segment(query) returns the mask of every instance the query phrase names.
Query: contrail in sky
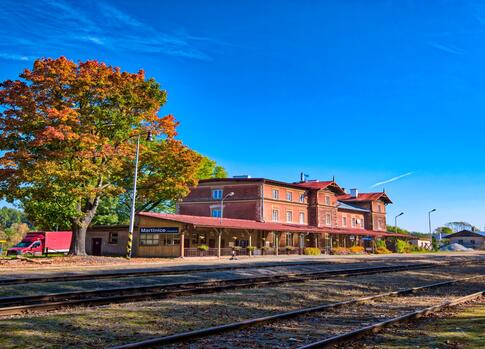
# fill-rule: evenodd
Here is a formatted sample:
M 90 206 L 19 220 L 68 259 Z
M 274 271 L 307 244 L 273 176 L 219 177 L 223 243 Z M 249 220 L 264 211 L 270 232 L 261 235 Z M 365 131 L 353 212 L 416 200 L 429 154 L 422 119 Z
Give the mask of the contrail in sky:
M 412 175 L 415 172 L 408 172 L 403 174 L 402 174 L 398 176 L 394 177 L 384 181 L 376 183 L 372 185 L 371 184 L 371 188 L 373 188 L 379 186 L 396 181 L 402 178 Z

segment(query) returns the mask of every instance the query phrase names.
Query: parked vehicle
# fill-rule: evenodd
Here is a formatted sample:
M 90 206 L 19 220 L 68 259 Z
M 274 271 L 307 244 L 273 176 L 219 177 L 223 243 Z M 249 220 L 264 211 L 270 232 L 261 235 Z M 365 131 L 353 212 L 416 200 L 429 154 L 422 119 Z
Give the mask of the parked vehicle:
M 30 232 L 15 246 L 7 250 L 7 255 L 41 255 L 51 253 L 68 253 L 72 237 L 72 231 L 57 231 L 55 232 Z

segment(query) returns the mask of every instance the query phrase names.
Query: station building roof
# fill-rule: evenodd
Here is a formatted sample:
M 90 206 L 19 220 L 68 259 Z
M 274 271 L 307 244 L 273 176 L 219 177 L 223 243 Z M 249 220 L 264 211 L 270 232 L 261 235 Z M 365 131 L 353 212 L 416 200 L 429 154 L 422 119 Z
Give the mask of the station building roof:
M 320 233 L 327 233 L 349 235 L 378 236 L 398 236 L 406 239 L 408 235 L 390 233 L 363 229 L 326 228 L 307 225 L 291 224 L 272 222 L 262 222 L 251 220 L 238 219 L 200 216 L 173 214 L 149 212 L 139 212 L 137 216 L 156 218 L 191 225 L 195 227 L 210 228 L 225 228 L 230 229 L 253 230 L 288 232 L 298 232 L 303 233 L 307 232 Z

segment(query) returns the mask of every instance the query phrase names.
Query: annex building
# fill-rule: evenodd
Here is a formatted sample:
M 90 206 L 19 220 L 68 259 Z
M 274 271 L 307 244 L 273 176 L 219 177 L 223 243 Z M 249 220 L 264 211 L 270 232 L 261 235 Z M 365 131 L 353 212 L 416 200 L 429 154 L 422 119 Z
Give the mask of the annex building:
M 138 212 L 134 237 L 134 255 L 141 257 L 162 257 L 219 256 L 230 255 L 234 249 L 240 255 L 270 255 L 302 253 L 305 247 L 317 247 L 324 253 L 330 253 L 332 248 L 341 247 L 361 246 L 370 252 L 375 248 L 375 239 L 386 239 L 404 235 L 386 233 L 386 206 L 393 203 L 385 192 L 360 193 L 355 189 L 346 191 L 334 181 L 305 181 L 290 183 L 261 178 L 239 177 L 201 180 L 198 186 L 191 188 L 189 195 L 178 203 L 176 214 Z M 126 238 L 125 227 L 104 227 L 88 231 L 87 248 L 89 254 L 104 254 L 103 247 L 109 248 L 109 255 L 124 255 Z

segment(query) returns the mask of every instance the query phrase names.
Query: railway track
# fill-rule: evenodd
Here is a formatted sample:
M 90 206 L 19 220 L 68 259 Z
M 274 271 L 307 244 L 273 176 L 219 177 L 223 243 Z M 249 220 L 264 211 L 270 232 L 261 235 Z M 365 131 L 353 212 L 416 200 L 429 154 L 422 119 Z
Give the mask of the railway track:
M 325 304 L 243 321 L 165 336 L 159 337 L 112 347 L 109 349 L 129 349 L 165 346 L 178 343 L 182 348 L 184 343 L 190 343 L 190 348 L 207 347 L 209 342 L 212 348 L 235 347 L 251 347 L 249 340 L 254 342 L 258 348 L 272 347 L 305 349 L 329 347 L 347 341 L 356 339 L 365 334 L 376 332 L 398 322 L 416 319 L 430 313 L 475 299 L 485 295 L 482 282 L 479 290 L 467 291 L 462 295 L 465 290 L 460 289 L 462 283 L 482 279 L 485 275 L 457 279 L 373 295 L 336 303 Z M 288 330 L 290 321 L 298 322 L 302 318 L 308 323 L 308 318 L 316 317 L 318 321 L 310 321 L 310 331 L 318 332 L 318 326 L 325 327 L 327 319 L 319 315 L 344 309 L 351 313 L 356 312 L 352 307 L 370 302 L 382 302 L 386 299 L 410 296 L 435 289 L 451 287 L 453 292 L 457 293 L 458 297 L 433 306 L 428 306 L 401 313 L 396 316 L 387 316 L 386 320 L 373 323 L 341 332 L 337 329 L 338 333 L 329 335 L 323 330 L 325 338 L 315 340 L 310 338 L 320 336 L 312 334 L 306 344 L 299 345 L 300 340 L 286 336 L 287 341 L 278 341 L 278 337 L 268 344 L 268 334 L 272 335 L 274 331 Z M 381 316 L 382 309 L 376 311 L 376 307 L 367 307 L 366 311 L 372 313 L 371 319 Z M 303 337 L 301 332 L 309 329 L 296 323 L 294 333 Z M 261 327 L 273 326 L 269 331 L 259 330 L 251 331 L 257 324 Z M 351 326 L 355 326 L 355 321 L 350 321 Z M 243 337 L 243 343 L 236 342 Z M 459 285 L 457 292 L 452 289 Z M 258 337 L 264 338 L 258 343 Z M 392 313 L 397 311 L 390 307 Z M 335 333 L 335 328 L 329 331 Z M 404 306 L 405 310 L 410 306 Z M 242 333 L 236 334 L 237 330 Z M 360 317 L 362 312 L 358 312 Z
M 90 280 L 96 280 L 120 278 L 142 277 L 175 275 L 194 273 L 212 272 L 251 269 L 302 266 L 311 266 L 330 265 L 335 263 L 329 261 L 309 261 L 304 262 L 290 262 L 266 263 L 243 265 L 236 265 L 217 267 L 209 267 L 170 269 L 138 271 L 119 271 L 104 273 L 92 273 L 71 275 L 41 276 L 17 278 L 11 278 L 0 274 L 0 287 L 5 286 L 25 284 L 64 282 Z M 391 262 L 402 261 L 398 259 L 386 259 L 378 262 Z M 367 259 L 356 259 L 356 262 L 362 261 L 369 262 Z M 479 261 L 484 259 L 477 258 L 475 261 Z M 454 264 L 454 261 L 449 262 Z
M 217 280 L 213 281 L 191 282 L 149 285 L 132 287 L 123 287 L 86 291 L 66 292 L 25 296 L 0 297 L 0 316 L 7 316 L 42 311 L 56 310 L 67 307 L 101 305 L 153 299 L 160 299 L 183 295 L 218 292 L 226 290 L 238 288 L 261 287 L 290 282 L 304 282 L 310 280 L 323 279 L 331 277 L 343 277 L 350 276 L 424 269 L 437 266 L 432 263 L 423 263 L 419 264 L 405 264 L 399 265 L 370 267 L 295 273 L 258 277 Z M 452 262 L 440 265 L 454 265 Z

